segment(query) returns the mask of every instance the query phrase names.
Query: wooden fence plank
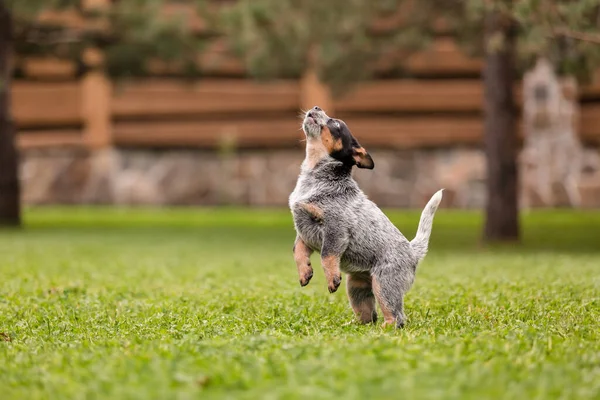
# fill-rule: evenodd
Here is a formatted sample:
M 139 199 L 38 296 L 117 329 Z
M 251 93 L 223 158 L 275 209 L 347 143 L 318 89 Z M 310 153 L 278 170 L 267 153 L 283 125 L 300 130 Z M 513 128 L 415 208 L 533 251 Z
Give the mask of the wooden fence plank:
M 440 117 L 360 117 L 347 119 L 350 128 L 361 144 L 366 146 L 406 148 L 419 147 L 438 147 L 464 145 L 481 145 L 483 138 L 483 119 L 476 116 L 468 117 L 442 116 Z M 600 104 L 592 107 L 584 107 L 582 111 L 582 127 L 580 135 L 583 142 L 600 144 Z M 519 132 L 519 136 L 522 137 L 522 126 L 520 120 L 516 126 Z
M 483 86 L 479 79 L 414 80 L 406 79 L 397 79 L 395 80 L 379 80 L 361 83 L 344 96 L 334 101 L 334 107 L 336 111 L 345 112 L 472 112 L 480 112 L 483 108 Z M 588 100 L 600 95 L 600 82 L 582 87 L 580 98 Z M 522 94 L 521 84 L 515 84 L 514 92 L 516 104 L 520 107 Z
M 77 68 L 76 64 L 71 61 L 54 58 L 33 58 L 28 58 L 22 61 L 22 64 L 25 75 L 29 78 L 44 79 L 75 79 Z
M 162 147 L 200 147 L 215 148 L 224 143 L 232 141 L 239 147 L 266 148 L 284 146 L 302 146 L 303 133 L 299 129 L 299 122 L 290 119 L 264 121 L 256 120 L 219 121 L 151 122 L 121 122 L 116 124 L 114 136 L 115 144 L 119 146 Z M 482 145 L 483 121 L 477 116 L 462 117 L 452 116 L 428 117 L 377 117 L 370 116 L 346 119 L 352 131 L 364 147 L 385 148 L 420 148 L 465 145 Z M 592 143 L 600 143 L 600 132 L 597 114 L 600 109 L 600 105 L 592 108 L 584 108 L 584 119 L 594 123 L 586 125 L 581 134 L 583 140 Z M 521 136 L 521 126 L 518 122 L 517 127 Z
M 119 118 L 145 117 L 154 116 L 201 114 L 236 112 L 265 112 L 297 110 L 299 106 L 299 87 L 297 81 L 281 81 L 273 83 L 261 84 L 244 80 L 201 80 L 192 84 L 179 81 L 163 81 L 143 81 L 139 83 L 127 84 L 121 89 L 117 89 L 113 98 L 112 109 L 114 117 Z
M 13 115 L 18 127 L 55 126 L 74 125 L 82 123 L 81 100 L 81 91 L 79 82 L 71 82 L 47 83 L 15 81 L 13 85 Z
M 455 117 L 423 117 L 419 118 L 403 117 L 363 117 L 348 120 L 349 127 L 362 145 L 366 146 L 391 148 L 428 147 L 462 144 L 481 144 L 483 123 L 476 117 L 459 118 Z
M 581 135 L 583 139 L 589 142 L 593 142 L 600 145 L 600 103 L 590 103 L 588 104 L 584 104 L 581 110 L 581 114 L 580 127 Z
M 334 102 L 334 107 L 337 111 L 344 112 L 362 111 L 367 112 L 391 112 L 395 111 L 410 112 L 427 112 L 478 111 L 482 109 L 483 89 L 479 80 L 387 80 L 383 81 L 373 81 L 360 84 L 345 96 Z
M 75 147 L 80 148 L 84 147 L 83 139 L 79 130 L 55 130 L 50 131 L 42 131 L 44 132 L 28 131 L 25 133 L 20 133 L 17 137 L 17 145 L 19 149 L 24 150 L 38 148 L 47 148 L 58 147 L 62 148 L 67 147 Z
M 195 122 L 122 122 L 115 125 L 114 141 L 119 146 L 164 147 L 205 147 L 214 148 L 226 142 L 233 141 L 239 148 L 254 147 L 302 146 L 303 133 L 299 129 L 299 121 L 281 120 L 269 121 L 242 120 L 226 123 L 219 121 Z M 364 146 L 392 148 L 417 147 L 428 147 L 444 145 L 469 144 L 481 144 L 482 122 L 476 117 L 464 118 L 443 117 L 439 118 L 382 118 L 366 117 L 349 121 L 350 128 Z
M 125 145 L 170 147 L 187 146 L 215 147 L 230 136 L 236 136 L 240 147 L 268 147 L 296 145 L 303 136 L 299 129 L 299 121 L 294 117 L 300 102 L 298 83 L 285 81 L 267 85 L 235 80 L 209 80 L 193 85 L 170 81 L 145 81 L 126 86 L 122 96 L 104 97 L 113 101 L 103 103 L 108 110 L 103 112 L 102 125 L 98 121 L 96 128 L 102 140 L 86 140 L 87 146 Z M 477 80 L 460 82 L 448 81 L 392 81 L 364 83 L 352 94 L 334 103 L 335 115 L 345 120 L 363 144 L 373 146 L 414 147 L 431 147 L 481 143 L 483 124 L 481 115 L 477 113 L 481 108 L 481 87 Z M 20 130 L 38 127 L 55 127 L 61 132 L 75 125 L 82 125 L 88 134 L 93 115 L 98 109 L 93 100 L 101 98 L 94 91 L 86 89 L 85 102 L 82 92 L 83 85 L 77 82 L 55 83 L 16 82 L 14 88 L 14 113 Z M 585 142 L 600 143 L 600 102 L 583 102 L 581 112 L 581 136 Z M 80 140 L 57 133 L 57 140 L 50 139 L 51 131 L 35 139 L 28 132 L 22 135 L 26 147 L 32 142 L 58 146 Z M 371 114 L 384 111 L 406 111 L 397 115 L 379 116 Z M 258 113 L 254 119 L 240 119 L 240 112 Z M 273 115 L 281 115 L 278 119 L 272 120 Z M 114 125 L 111 129 L 111 111 Z M 426 115 L 418 115 L 423 112 L 432 112 Z M 182 122 L 180 116 L 187 116 Z
M 230 141 L 241 147 L 270 147 L 298 145 L 304 136 L 300 129 L 300 122 L 291 118 L 278 120 L 265 121 L 255 120 L 241 120 L 228 122 L 218 121 L 196 122 L 122 122 L 115 124 L 114 135 L 114 141 L 117 146 L 179 147 L 207 147 L 214 148 Z

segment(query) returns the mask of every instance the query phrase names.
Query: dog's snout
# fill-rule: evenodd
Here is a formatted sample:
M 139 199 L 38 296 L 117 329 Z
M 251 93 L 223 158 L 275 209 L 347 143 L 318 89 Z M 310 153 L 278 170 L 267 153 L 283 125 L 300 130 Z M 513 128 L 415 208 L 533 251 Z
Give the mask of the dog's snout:
M 313 118 L 318 118 L 323 111 L 320 107 L 316 106 L 313 107 L 313 108 L 308 111 L 307 116 Z

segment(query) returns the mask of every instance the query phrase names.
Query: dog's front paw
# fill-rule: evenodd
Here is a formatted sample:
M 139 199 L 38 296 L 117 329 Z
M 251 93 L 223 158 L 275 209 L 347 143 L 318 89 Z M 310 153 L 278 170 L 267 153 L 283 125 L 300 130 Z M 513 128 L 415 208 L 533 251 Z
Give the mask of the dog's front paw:
M 330 281 L 328 284 L 328 289 L 330 293 L 332 293 L 336 292 L 340 285 L 342 280 L 342 278 L 341 273 L 340 275 L 334 276 Z
M 309 283 L 313 276 L 313 272 L 312 268 L 309 264 L 307 267 L 302 273 L 299 280 L 301 286 L 303 287 L 305 286 Z
M 391 327 L 395 329 L 403 329 L 405 326 L 405 318 L 398 318 L 400 319 L 389 320 L 385 320 L 382 325 L 382 328 L 387 329 Z
M 385 321 L 381 324 L 381 328 L 385 330 L 390 329 L 394 329 L 396 328 L 396 324 L 395 321 Z

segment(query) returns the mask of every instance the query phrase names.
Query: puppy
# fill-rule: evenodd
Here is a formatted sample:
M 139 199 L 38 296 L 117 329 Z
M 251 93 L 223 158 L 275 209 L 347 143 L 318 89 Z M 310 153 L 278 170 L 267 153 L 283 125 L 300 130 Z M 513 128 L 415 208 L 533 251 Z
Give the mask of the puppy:
M 347 291 L 351 307 L 361 323 L 373 323 L 377 321 L 376 300 L 380 307 L 384 318 L 384 325 L 404 326 L 406 319 L 404 312 L 403 298 L 414 282 L 417 265 L 426 255 L 434 215 L 442 197 L 442 190 L 435 193 L 422 212 L 417 234 L 413 241 L 408 241 L 375 204 L 368 199 L 351 176 L 353 166 L 370 169 L 374 168 L 373 159 L 354 137 L 343 121 L 329 117 L 317 106 L 306 113 L 302 127 L 306 137 L 306 157 L 302 164 L 297 184 L 289 199 L 289 205 L 292 213 L 297 234 L 293 250 L 301 285 L 306 287 L 313 275 L 310 257 L 313 252 L 319 252 L 330 292 L 336 292 L 342 280 L 341 271 L 347 274 Z

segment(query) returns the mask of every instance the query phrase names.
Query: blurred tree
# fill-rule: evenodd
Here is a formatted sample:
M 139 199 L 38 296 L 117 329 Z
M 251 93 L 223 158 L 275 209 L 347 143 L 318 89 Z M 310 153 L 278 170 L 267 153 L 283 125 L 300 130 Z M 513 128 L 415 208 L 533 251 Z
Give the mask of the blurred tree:
M 484 55 L 485 65 L 483 73 L 484 95 L 484 140 L 488 169 L 486 215 L 484 233 L 484 239 L 488 241 L 519 240 L 517 163 L 518 139 L 516 121 L 517 111 L 514 102 L 513 84 L 518 75 L 533 65 L 537 58 L 546 57 L 552 60 L 559 74 L 574 76 L 585 82 L 600 62 L 600 2 L 596 0 L 474 0 L 460 1 L 424 0 L 437 5 L 436 12 L 443 16 L 457 36 L 459 41 L 472 55 Z
M 20 208 L 17 152 L 15 146 L 15 134 L 10 113 L 10 81 L 12 76 L 10 58 L 13 48 L 12 20 L 10 11 L 4 1 L 0 0 L 0 225 L 20 225 Z
M 513 84 L 515 80 L 515 60 L 516 28 L 514 22 L 495 9 L 485 11 L 483 17 L 485 65 L 483 73 L 484 95 L 484 144 L 486 156 L 487 184 L 487 200 L 484 239 L 488 241 L 519 240 L 518 181 L 517 161 L 518 143 L 516 120 L 516 110 L 513 91 Z
M 401 30 L 388 28 L 399 15 L 397 11 L 402 0 L 382 0 L 376 1 L 354 0 L 238 0 L 232 6 L 222 10 L 219 27 L 226 33 L 234 51 L 241 57 L 251 75 L 259 79 L 278 77 L 301 77 L 305 80 L 317 80 L 326 86 L 326 90 L 339 94 L 350 87 L 349 83 L 368 78 L 373 71 L 374 64 L 385 54 L 402 47 L 408 52 L 422 46 L 427 37 L 421 31 L 428 25 L 408 26 Z M 423 20 L 429 15 L 426 6 L 413 11 L 412 19 Z M 374 26 L 375 21 L 384 22 L 378 27 Z M 328 109 L 326 104 L 321 107 Z
M 205 39 L 193 33 L 188 19 L 192 17 L 189 8 L 180 13 L 164 14 L 164 6 L 169 0 L 129 0 L 125 1 L 97 0 L 0 0 L 0 225 L 20 225 L 18 166 L 18 155 L 15 143 L 15 129 L 11 118 L 10 101 L 10 85 L 16 63 L 16 56 L 39 55 L 50 55 L 61 58 L 71 59 L 77 62 L 81 73 L 86 71 L 84 52 L 88 49 L 99 49 L 103 55 L 104 68 L 109 75 L 119 77 L 147 75 L 151 60 L 161 60 L 169 67 L 174 67 L 180 72 L 198 74 L 197 58 Z M 41 14 L 54 11 L 76 12 L 83 22 L 69 25 L 59 19 L 54 23 L 39 20 Z M 204 0 L 180 1 L 176 3 L 185 3 L 203 11 Z
M 356 0 L 240 0 L 224 14 L 224 29 L 231 37 L 234 48 L 243 58 L 251 74 L 259 78 L 306 75 L 314 75 L 330 89 L 348 88 L 359 79 L 368 77 L 373 63 L 392 46 L 401 51 L 414 50 L 416 46 L 428 43 L 434 33 L 431 25 L 440 18 L 468 53 L 485 57 L 483 74 L 484 96 L 484 139 L 488 170 L 486 220 L 483 239 L 490 241 L 519 239 L 517 168 L 517 149 L 518 143 L 513 85 L 520 71 L 533 63 L 538 56 L 546 56 L 555 62 L 559 72 L 586 78 L 600 60 L 600 38 L 598 31 L 600 20 L 600 2 L 596 0 L 382 0 L 375 1 Z M 372 29 L 375 18 L 402 15 L 385 35 L 379 35 Z

